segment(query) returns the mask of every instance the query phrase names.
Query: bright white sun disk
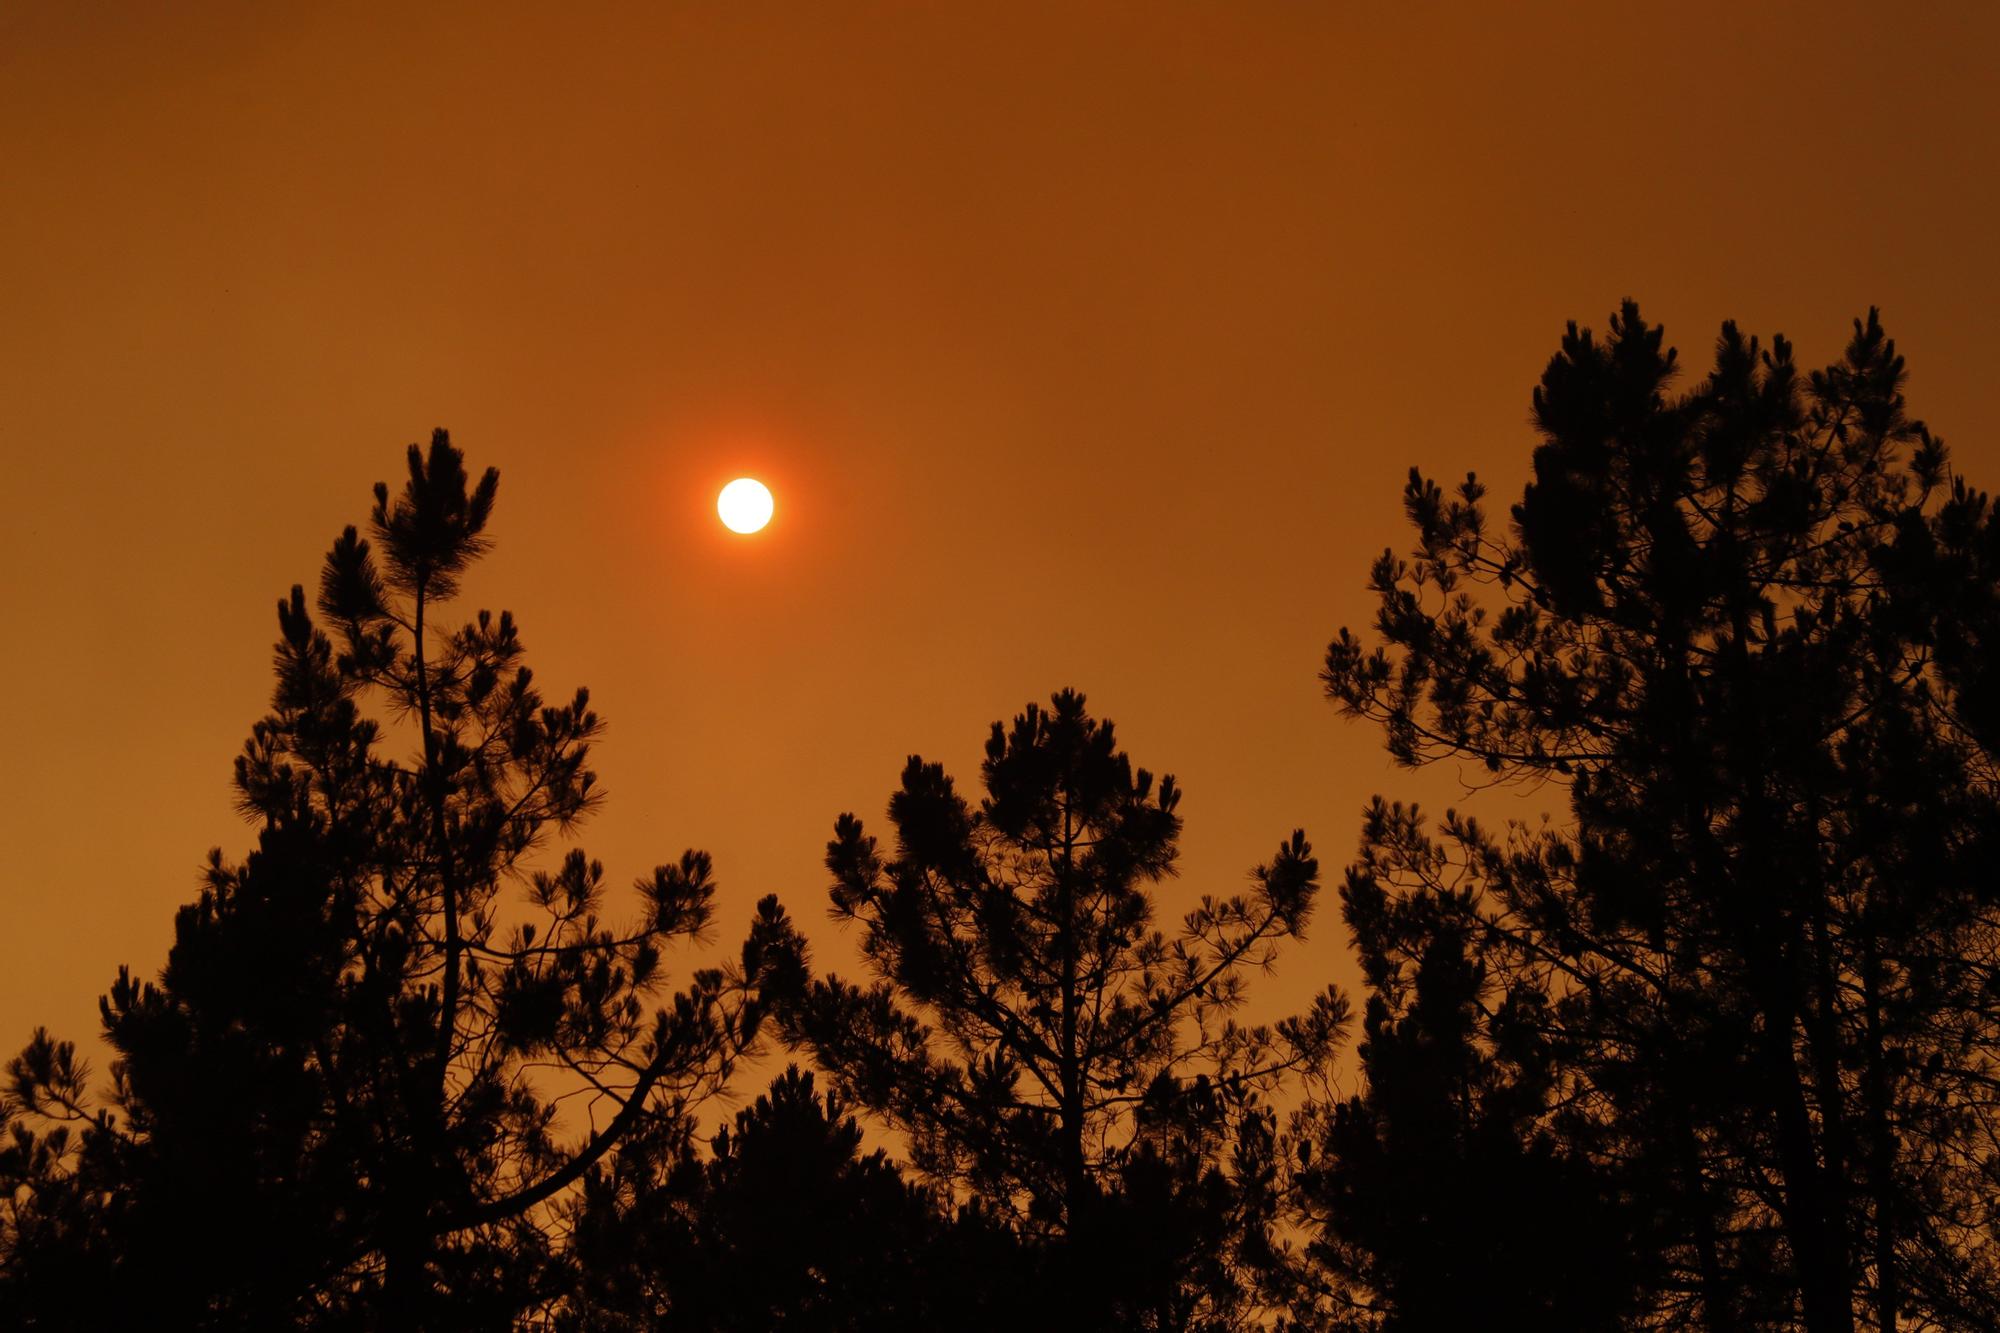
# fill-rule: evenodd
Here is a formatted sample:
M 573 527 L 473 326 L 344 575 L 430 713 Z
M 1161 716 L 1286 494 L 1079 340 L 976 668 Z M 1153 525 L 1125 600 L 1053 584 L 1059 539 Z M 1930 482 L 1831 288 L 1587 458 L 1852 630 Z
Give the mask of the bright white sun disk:
M 774 512 L 774 501 L 771 491 L 759 481 L 746 477 L 731 481 L 720 492 L 717 502 L 717 512 L 724 525 L 734 532 L 741 534 L 756 533 L 768 524 Z

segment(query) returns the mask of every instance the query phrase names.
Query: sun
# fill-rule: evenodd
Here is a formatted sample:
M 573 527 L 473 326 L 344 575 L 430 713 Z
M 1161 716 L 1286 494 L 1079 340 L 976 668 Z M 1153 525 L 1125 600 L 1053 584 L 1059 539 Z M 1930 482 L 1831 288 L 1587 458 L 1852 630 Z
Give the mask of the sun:
M 721 491 L 717 500 L 717 512 L 723 524 L 733 532 L 746 535 L 760 531 L 769 523 L 774 511 L 774 500 L 771 492 L 762 482 L 746 477 L 731 481 Z

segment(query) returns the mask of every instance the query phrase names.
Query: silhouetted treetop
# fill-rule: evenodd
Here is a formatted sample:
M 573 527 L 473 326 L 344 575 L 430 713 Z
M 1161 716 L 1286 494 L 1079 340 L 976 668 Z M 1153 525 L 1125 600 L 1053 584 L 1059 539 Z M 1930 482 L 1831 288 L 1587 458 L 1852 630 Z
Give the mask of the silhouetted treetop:
M 1415 1108 L 1382 1061 L 1404 1032 L 1428 1031 L 1459 1050 L 1478 1081 L 1534 1093 L 1509 1135 L 1521 1161 L 1544 1149 L 1616 1227 L 1647 1235 L 1665 1270 L 1643 1281 L 1656 1318 L 1723 1328 L 1797 1327 L 1846 1333 L 1860 1316 L 1887 1333 L 1909 1321 L 1972 1330 L 2000 1321 L 2000 1259 L 1982 1222 L 1993 1195 L 1984 1164 L 1995 1121 L 1990 1078 L 2000 1043 L 1993 983 L 2000 958 L 1990 675 L 1974 646 L 1993 643 L 1997 538 L 1985 498 L 1950 475 L 1945 446 L 1906 411 L 1904 363 L 1871 310 L 1835 364 L 1803 376 L 1784 338 L 1765 346 L 1724 324 L 1707 377 L 1677 395 L 1675 353 L 1627 302 L 1603 342 L 1572 325 L 1533 399 L 1541 442 L 1509 536 L 1488 525 L 1482 484 L 1470 476 L 1450 494 L 1414 470 L 1403 499 L 1418 542 L 1408 561 L 1386 551 L 1371 571 L 1380 606 L 1372 645 L 1344 628 L 1327 652 L 1324 683 L 1346 712 L 1378 722 L 1403 763 L 1469 759 L 1499 776 L 1564 782 L 1573 824 L 1498 833 L 1449 811 L 1439 834 L 1401 811 L 1377 812 L 1344 898 L 1371 974 L 1368 1091 L 1329 1139 L 1336 1160 L 1321 1179 L 1346 1206 L 1326 1223 L 1364 1287 L 1421 1269 L 1375 1247 L 1354 1192 Z M 1472 1027 L 1407 996 L 1401 977 L 1428 977 L 1457 951 L 1474 964 Z M 1450 1156 L 1488 1115 L 1456 1094 L 1409 1153 Z
M 862 1129 L 836 1094 L 820 1094 L 811 1073 L 791 1067 L 714 1135 L 704 1155 L 680 1135 L 634 1137 L 591 1179 L 574 1213 L 567 1259 L 577 1287 L 554 1325 L 560 1329 L 769 1330 L 1013 1330 L 1032 1318 L 1035 1272 L 999 1221 L 905 1180 L 883 1150 L 863 1151 Z
M 257 848 L 239 865 L 213 852 L 200 900 L 180 911 L 168 964 L 154 985 L 122 972 L 103 1004 L 105 1036 L 117 1054 L 109 1110 L 91 1113 L 80 1139 L 33 1138 L 28 1119 L 83 1115 L 68 1049 L 39 1038 L 16 1063 L 19 1143 L 31 1192 L 45 1191 L 97 1263 L 85 1324 L 105 1328 L 140 1310 L 178 1327 L 468 1327 L 501 1325 L 558 1291 L 552 1211 L 625 1136 L 688 1132 L 688 1110 L 718 1089 L 761 1022 L 760 982 L 790 927 L 768 899 L 735 963 L 696 970 L 683 990 L 664 994 L 663 951 L 704 936 L 717 892 L 709 856 L 691 850 L 636 882 L 634 919 L 614 924 L 602 866 L 574 847 L 553 861 L 535 853 L 575 828 L 600 800 L 588 756 L 603 727 L 586 691 L 545 703 L 512 616 L 484 611 L 451 628 L 442 608 L 487 545 L 499 474 L 472 479 L 443 430 L 425 449 L 411 445 L 403 488 L 377 485 L 369 538 L 349 526 L 327 554 L 315 616 L 300 586 L 279 602 L 273 702 L 235 763 L 238 802 L 259 827 Z M 73 1152 L 63 1179 L 34 1163 Z
M 1285 1073 L 1322 1060 L 1346 1023 L 1345 1003 L 1330 990 L 1308 1014 L 1268 1026 L 1237 1023 L 1248 970 L 1268 965 L 1280 944 L 1302 934 L 1317 888 L 1317 864 L 1301 833 L 1284 840 L 1245 893 L 1202 897 L 1171 935 L 1155 926 L 1152 887 L 1174 871 L 1180 827 L 1178 788 L 1134 765 L 1117 747 L 1113 726 L 1088 715 L 1083 696 L 1067 690 L 992 729 L 981 774 L 986 795 L 974 808 L 940 767 L 913 755 L 888 806 L 895 851 L 886 855 L 853 814 L 840 816 L 827 855 L 835 917 L 858 923 L 872 986 L 820 979 L 783 1012 L 788 1033 L 811 1048 L 840 1090 L 906 1136 L 913 1164 L 928 1177 L 1015 1216 L 1029 1234 L 1047 1240 L 1073 1301 L 1060 1316 L 1080 1326 L 1206 1326 L 1251 1301 L 1239 1252 L 1266 1248 L 1272 1123 L 1264 1097 Z

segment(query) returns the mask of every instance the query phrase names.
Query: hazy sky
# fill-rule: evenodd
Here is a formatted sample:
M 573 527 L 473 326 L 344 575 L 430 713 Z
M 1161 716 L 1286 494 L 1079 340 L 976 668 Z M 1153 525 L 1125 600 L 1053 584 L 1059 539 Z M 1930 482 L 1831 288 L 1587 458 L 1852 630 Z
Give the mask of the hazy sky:
M 970 788 L 987 724 L 1066 684 L 1085 690 L 1141 762 L 1186 787 L 1183 875 L 1168 901 L 1230 888 L 1296 824 L 1321 848 L 1329 893 L 1309 947 L 1287 958 L 1257 1007 L 1272 1013 L 1349 971 L 1332 891 L 1369 793 L 1447 790 L 1386 766 L 1377 735 L 1323 703 L 1314 673 L 1335 629 L 1368 621 L 1367 561 L 1406 539 L 1398 488 L 1412 462 L 1448 479 L 1476 466 L 1506 504 L 1526 474 L 1528 393 L 1569 318 L 1595 325 L 1632 294 L 1698 369 L 1722 318 L 1791 335 L 1811 365 L 1835 354 L 1853 316 L 1876 302 L 1913 367 L 1912 400 L 1977 483 L 2000 481 L 1985 405 L 1999 348 L 1997 6 L 1257 4 L 159 5 L 18 1 L 0 6 L 0 683 L 8 714 L 0 786 L 7 966 L 0 969 L 0 1054 L 42 1023 L 85 1039 L 118 962 L 153 974 L 208 846 L 240 855 L 253 836 L 231 810 L 230 762 L 267 702 L 274 605 L 434 425 L 503 477 L 491 556 L 465 602 L 512 608 L 550 693 L 587 682 L 612 729 L 595 757 L 611 801 L 583 839 L 621 885 L 692 843 L 715 853 L 724 899 L 717 944 L 732 947 L 757 895 L 780 892 L 834 966 L 850 966 L 824 909 L 823 842 L 843 809 L 876 823 L 907 753 L 940 759 Z M 731 538 L 713 519 L 715 490 L 745 471 L 773 485 L 779 518 L 758 540 Z

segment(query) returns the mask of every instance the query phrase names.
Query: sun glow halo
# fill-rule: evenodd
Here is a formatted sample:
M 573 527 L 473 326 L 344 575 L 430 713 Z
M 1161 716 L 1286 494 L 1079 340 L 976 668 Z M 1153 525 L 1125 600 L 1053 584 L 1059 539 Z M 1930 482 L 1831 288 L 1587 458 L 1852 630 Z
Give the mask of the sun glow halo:
M 754 479 L 745 477 L 731 481 L 720 492 L 717 502 L 717 512 L 723 524 L 733 532 L 746 535 L 758 532 L 768 524 L 774 512 L 774 500 L 771 492 L 764 484 Z

